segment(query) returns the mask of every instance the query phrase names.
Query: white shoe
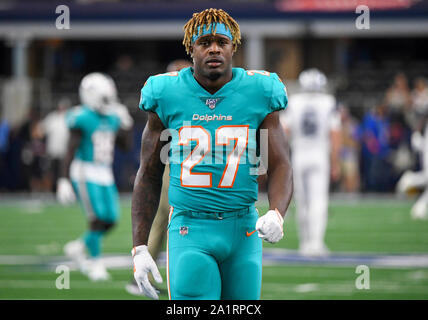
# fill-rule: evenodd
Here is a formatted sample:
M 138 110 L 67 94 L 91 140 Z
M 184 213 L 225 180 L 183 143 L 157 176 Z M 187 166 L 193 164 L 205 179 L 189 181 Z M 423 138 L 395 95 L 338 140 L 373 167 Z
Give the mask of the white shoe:
M 78 239 L 68 242 L 64 247 L 64 252 L 72 261 L 76 263 L 79 269 L 82 269 L 84 263 L 86 259 L 86 247 L 82 239 Z
M 427 217 L 427 209 L 425 205 L 416 203 L 411 209 L 411 217 L 416 220 L 419 219 L 426 219 Z
M 84 272 L 88 277 L 90 280 L 95 282 L 98 281 L 104 281 L 109 280 L 111 279 L 110 275 L 101 260 L 97 259 L 88 259 L 85 264 L 84 271 Z

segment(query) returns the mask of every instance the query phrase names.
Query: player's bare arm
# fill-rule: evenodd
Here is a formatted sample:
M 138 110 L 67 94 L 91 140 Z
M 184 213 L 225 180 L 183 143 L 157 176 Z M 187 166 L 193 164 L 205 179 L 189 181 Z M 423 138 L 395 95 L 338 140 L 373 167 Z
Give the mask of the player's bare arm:
M 71 163 L 73 160 L 75 154 L 81 142 L 82 136 L 82 131 L 78 129 L 71 129 L 68 144 L 67 152 L 62 163 L 60 175 L 60 177 L 63 177 L 69 179 L 70 169 Z
M 165 129 L 157 114 L 150 112 L 148 114 L 148 120 L 142 136 L 142 141 L 140 157 L 140 165 L 135 180 L 132 198 L 132 207 L 131 212 L 132 218 L 133 246 L 147 245 L 150 229 L 159 205 L 164 167 L 160 157 L 160 153 L 162 148 L 166 142 L 160 140 L 161 133 Z
M 57 189 L 56 196 L 59 202 L 63 204 L 69 204 L 73 203 L 76 199 L 70 179 L 70 168 L 76 152 L 81 142 L 83 134 L 81 130 L 77 129 L 71 129 L 69 138 L 67 151 L 63 161 L 62 160 L 59 177 L 57 184 Z
M 270 211 L 277 209 L 283 217 L 284 216 L 291 200 L 293 192 L 292 168 L 289 156 L 289 146 L 283 130 L 279 120 L 279 112 L 276 111 L 268 114 L 259 128 L 268 130 L 268 159 L 267 182 L 269 206 Z

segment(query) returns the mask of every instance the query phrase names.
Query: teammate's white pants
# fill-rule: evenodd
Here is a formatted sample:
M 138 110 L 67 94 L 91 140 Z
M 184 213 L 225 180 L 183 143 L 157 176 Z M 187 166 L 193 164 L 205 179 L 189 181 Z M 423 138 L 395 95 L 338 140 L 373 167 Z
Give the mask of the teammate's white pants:
M 411 210 L 411 214 L 413 218 L 424 218 L 427 216 L 428 202 L 428 125 L 424 131 L 422 143 L 422 150 L 418 150 L 422 152 L 422 171 L 414 174 L 420 178 L 418 179 L 413 179 L 416 181 L 412 181 L 416 184 L 418 183 L 421 184 L 421 180 L 425 182 L 425 190 L 413 206 Z
M 300 157 L 293 157 L 293 164 L 294 188 L 294 194 L 296 202 L 297 212 L 297 218 L 299 233 L 299 248 L 301 252 L 320 252 L 325 250 L 324 238 L 327 225 L 328 213 L 329 170 L 328 162 L 325 159 L 313 158 L 319 161 L 308 161 L 308 153 L 305 160 Z

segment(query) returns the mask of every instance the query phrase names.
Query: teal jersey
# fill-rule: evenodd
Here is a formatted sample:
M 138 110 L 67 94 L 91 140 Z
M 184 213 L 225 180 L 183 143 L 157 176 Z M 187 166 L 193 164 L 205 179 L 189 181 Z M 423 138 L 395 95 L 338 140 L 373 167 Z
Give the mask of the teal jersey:
M 169 197 L 170 205 L 179 209 L 195 211 L 218 212 L 237 210 L 252 205 L 257 199 L 258 190 L 257 177 L 259 162 L 257 156 L 257 129 L 269 113 L 286 108 L 288 99 L 284 85 L 275 73 L 233 68 L 233 78 L 214 94 L 208 92 L 193 78 L 193 68 L 187 68 L 177 72 L 173 72 L 152 76 L 147 80 L 141 91 L 140 108 L 146 111 L 156 112 L 172 139 L 167 146 L 169 150 L 170 176 Z
M 115 114 L 102 115 L 85 106 L 78 106 L 67 112 L 66 119 L 67 126 L 71 129 L 79 129 L 82 133 L 82 139 L 74 158 L 86 162 L 92 162 L 96 164 L 110 166 L 113 161 L 115 140 L 116 134 L 120 126 L 119 118 Z

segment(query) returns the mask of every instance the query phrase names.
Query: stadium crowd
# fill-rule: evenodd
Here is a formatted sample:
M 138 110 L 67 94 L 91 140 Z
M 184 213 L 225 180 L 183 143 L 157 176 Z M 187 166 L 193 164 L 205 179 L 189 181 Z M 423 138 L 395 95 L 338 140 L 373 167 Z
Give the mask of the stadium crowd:
M 415 78 L 410 82 L 405 73 L 398 73 L 391 82 L 390 86 L 384 93 L 383 97 L 360 117 L 356 116 L 348 106 L 338 101 L 342 121 L 341 178 L 331 186 L 332 191 L 351 192 L 392 192 L 400 176 L 407 169 L 416 170 L 420 168 L 419 155 L 411 149 L 411 133 L 415 128 L 418 115 L 428 109 L 428 87 L 427 80 L 421 77 Z M 64 120 L 64 114 L 71 106 L 71 102 L 66 96 L 57 101 L 57 109 L 43 115 L 39 108 L 30 108 L 26 119 L 20 126 L 12 127 L 3 118 L 0 122 L 0 192 L 43 192 L 54 191 L 59 161 L 63 155 L 67 137 Z M 120 191 L 131 191 L 135 173 L 138 165 L 141 132 L 144 127 L 144 119 L 140 119 L 134 128 L 134 140 L 132 151 L 125 152 L 118 150 L 115 157 L 114 170 L 116 180 Z M 127 106 L 131 111 L 133 106 Z

